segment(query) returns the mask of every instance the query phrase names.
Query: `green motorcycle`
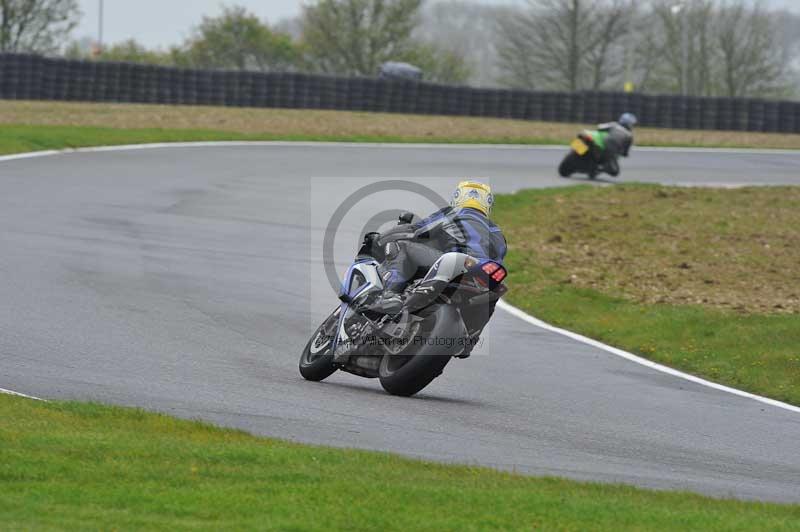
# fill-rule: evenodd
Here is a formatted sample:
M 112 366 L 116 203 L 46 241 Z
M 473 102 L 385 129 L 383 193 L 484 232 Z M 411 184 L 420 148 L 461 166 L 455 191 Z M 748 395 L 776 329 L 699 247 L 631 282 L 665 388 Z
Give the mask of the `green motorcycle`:
M 607 149 L 606 141 L 609 135 L 608 131 L 594 130 L 584 130 L 570 143 L 570 150 L 561 163 L 558 170 L 560 176 L 566 178 L 575 173 L 583 173 L 588 175 L 590 179 L 596 178 L 601 172 L 606 171 L 604 163 Z

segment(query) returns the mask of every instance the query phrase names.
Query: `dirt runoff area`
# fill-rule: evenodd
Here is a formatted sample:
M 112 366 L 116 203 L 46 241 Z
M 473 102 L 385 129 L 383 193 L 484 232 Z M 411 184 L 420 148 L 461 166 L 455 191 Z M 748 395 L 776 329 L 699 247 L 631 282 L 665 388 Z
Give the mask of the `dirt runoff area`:
M 523 197 L 515 201 L 511 212 L 515 220 L 525 220 L 524 224 L 511 222 L 505 226 L 512 251 L 527 256 L 548 274 L 538 283 L 568 283 L 645 303 L 696 304 L 741 313 L 767 314 L 780 313 L 800 313 L 800 187 L 770 187 L 730 189 L 683 188 L 633 185 L 600 188 L 585 188 L 540 194 L 532 193 L 526 206 Z
M 0 124 L 42 125 L 209 130 L 254 134 L 319 137 L 351 137 L 365 140 L 385 138 L 435 142 L 450 142 L 565 143 L 581 129 L 595 126 L 588 124 L 567 124 L 473 117 L 453 117 L 334 111 L 234 108 L 227 107 L 16 101 L 0 101 Z M 637 145 L 670 146 L 777 148 L 800 149 L 800 135 L 736 132 L 696 131 L 638 128 L 636 132 Z

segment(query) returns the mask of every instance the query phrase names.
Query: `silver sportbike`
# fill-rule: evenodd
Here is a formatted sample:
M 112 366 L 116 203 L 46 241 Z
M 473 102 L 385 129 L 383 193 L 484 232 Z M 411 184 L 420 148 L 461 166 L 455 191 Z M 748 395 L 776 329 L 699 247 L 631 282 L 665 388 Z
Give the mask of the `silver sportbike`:
M 400 224 L 385 234 L 368 233 L 354 261 L 345 274 L 339 295 L 340 303 L 315 331 L 301 354 L 299 368 L 303 378 L 312 381 L 322 381 L 339 370 L 366 378 L 377 378 L 388 393 L 401 396 L 411 396 L 419 392 L 441 374 L 452 358 L 467 358 L 479 340 L 479 336 L 491 317 L 496 303 L 507 290 L 503 283 L 508 273 L 501 263 L 456 252 L 444 253 L 422 277 L 412 280 L 405 290 L 404 296 L 428 290 L 435 295 L 427 306 L 411 310 L 405 308 L 392 316 L 369 310 L 370 304 L 380 298 L 384 290 L 381 268 L 387 243 L 412 238 L 413 230 L 404 231 L 403 227 L 409 227 L 414 215 L 405 212 L 400 218 Z

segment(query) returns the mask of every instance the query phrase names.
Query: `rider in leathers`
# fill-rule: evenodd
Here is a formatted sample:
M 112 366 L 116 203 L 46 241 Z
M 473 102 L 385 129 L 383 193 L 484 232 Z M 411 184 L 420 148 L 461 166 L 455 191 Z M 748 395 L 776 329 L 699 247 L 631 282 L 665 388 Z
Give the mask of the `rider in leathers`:
M 445 287 L 438 281 L 427 278 L 408 293 L 403 293 L 410 280 L 424 275 L 447 252 L 465 253 L 477 259 L 491 259 L 501 264 L 507 252 L 506 241 L 501 229 L 488 218 L 494 200 L 490 186 L 479 182 L 465 181 L 459 184 L 449 206 L 410 226 L 401 226 L 380 236 L 384 238 L 397 232 L 408 232 L 412 238 L 385 244 L 384 251 L 386 259 L 379 269 L 386 288 L 382 298 L 368 308 L 387 314 L 395 314 L 404 309 L 412 311 L 425 307 L 438 297 Z M 494 305 L 487 309 L 486 322 L 491 315 Z
M 610 175 L 614 177 L 618 176 L 620 172 L 618 157 L 621 155 L 625 157 L 629 155 L 630 149 L 633 143 L 633 136 L 632 132 L 633 128 L 637 122 L 637 118 L 632 113 L 624 113 L 617 122 L 611 122 L 599 125 L 597 130 L 609 133 L 605 141 L 606 147 L 601 163 L 605 171 Z

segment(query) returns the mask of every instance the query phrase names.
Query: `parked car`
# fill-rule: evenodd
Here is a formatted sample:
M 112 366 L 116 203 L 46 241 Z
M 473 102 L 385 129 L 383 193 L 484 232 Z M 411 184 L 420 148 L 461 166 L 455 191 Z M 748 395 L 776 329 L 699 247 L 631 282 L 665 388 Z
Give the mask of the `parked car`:
M 423 73 L 421 69 L 413 65 L 402 62 L 384 62 L 379 69 L 378 78 L 383 79 L 411 80 L 422 81 Z

